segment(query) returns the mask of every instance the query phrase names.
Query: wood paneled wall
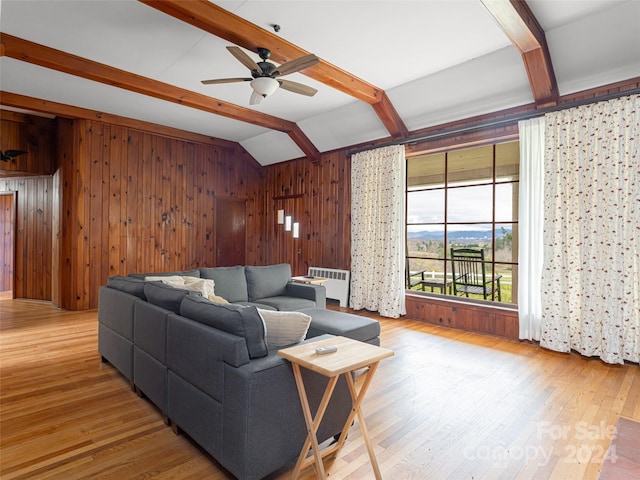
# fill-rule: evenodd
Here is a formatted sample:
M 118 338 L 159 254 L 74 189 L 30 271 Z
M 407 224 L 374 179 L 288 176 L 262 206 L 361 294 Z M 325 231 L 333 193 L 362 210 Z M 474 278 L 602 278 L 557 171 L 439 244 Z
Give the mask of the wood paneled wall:
M 267 166 L 266 190 L 262 228 L 263 254 L 263 263 L 290 263 L 294 275 L 307 274 L 309 265 L 331 268 L 350 269 L 350 207 L 351 203 L 350 170 L 350 161 L 343 151 L 323 155 L 318 165 L 303 159 Z M 284 225 L 277 224 L 277 213 L 278 209 L 285 209 L 285 215 L 292 215 L 292 221 L 300 223 L 300 235 L 298 239 L 294 239 L 291 231 L 284 231 Z
M 0 160 L 0 176 L 51 175 L 54 171 L 54 152 L 55 122 L 49 118 L 37 117 L 0 109 L 0 150 L 4 152 L 9 149 L 26 151 L 27 153 L 17 156 L 6 162 Z
M 518 339 L 519 333 L 518 311 L 499 307 L 483 306 L 475 304 L 458 302 L 445 299 L 440 300 L 432 297 L 424 297 L 416 295 L 407 295 L 406 300 L 407 317 L 413 319 L 424 321 L 431 324 L 496 335 L 514 339 Z
M 51 300 L 52 268 L 52 177 L 48 176 L 39 177 L 0 178 L 0 192 L 15 192 L 14 200 L 16 212 L 16 223 L 14 231 L 15 264 L 13 265 L 14 283 L 14 297 L 41 300 Z
M 27 151 L 27 153 L 16 157 L 7 162 L 0 162 L 0 191 L 13 194 L 2 198 L 12 197 L 12 203 L 15 210 L 15 225 L 7 225 L 3 242 L 3 259 L 0 264 L 2 281 L 1 290 L 11 289 L 9 276 L 12 272 L 14 279 L 14 295 L 19 298 L 25 298 L 41 300 L 51 300 L 52 271 L 52 179 L 49 175 L 54 171 L 55 131 L 55 122 L 49 118 L 35 117 L 11 111 L 0 110 L 0 150 L 5 151 L 10 149 Z M 4 265 L 9 265 L 9 259 L 16 262 L 10 267 Z M 15 248 L 15 258 L 10 258 Z
M 61 230 L 57 247 L 60 283 L 66 286 L 58 291 L 53 301 L 62 308 L 76 310 L 97 307 L 99 286 L 105 284 L 108 277 L 136 272 L 156 272 L 189 269 L 201 266 L 215 266 L 215 197 L 234 197 L 247 199 L 248 225 L 256 215 L 256 199 L 263 197 L 262 181 L 258 172 L 246 161 L 237 162 L 233 150 L 213 145 L 182 140 L 89 120 L 64 120 L 58 124 L 58 155 L 59 171 L 56 177 L 59 184 L 61 198 L 60 211 Z M 255 244 L 247 250 L 256 251 Z M 255 261 L 249 254 L 248 261 Z

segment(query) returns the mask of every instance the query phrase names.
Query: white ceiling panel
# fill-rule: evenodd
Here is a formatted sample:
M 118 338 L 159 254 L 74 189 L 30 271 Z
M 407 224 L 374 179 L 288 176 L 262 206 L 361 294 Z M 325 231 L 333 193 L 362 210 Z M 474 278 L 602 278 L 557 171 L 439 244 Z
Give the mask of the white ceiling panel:
M 302 157 L 305 155 L 290 138 L 289 136 L 277 131 L 269 131 L 241 142 L 241 144 L 254 158 L 259 159 L 262 165 L 267 165 Z
M 66 104 L 176 128 L 192 132 L 234 141 L 239 141 L 264 133 L 267 129 L 176 104 L 102 84 L 4 57 L 0 61 L 0 69 L 1 75 L 0 88 L 4 91 Z
M 527 0 L 527 3 L 543 29 L 547 32 L 556 28 L 573 23 L 583 18 L 605 11 L 625 2 L 637 2 L 637 0 Z
M 0 27 L 3 32 L 111 66 L 153 78 L 165 70 L 193 47 L 206 33 L 134 0 L 3 0 Z
M 391 89 L 388 93 L 393 103 L 404 120 L 409 130 L 416 130 L 443 123 L 461 119 L 533 102 L 533 98 L 524 66 L 520 60 L 520 54 L 515 47 L 507 47 L 502 49 L 404 85 Z
M 322 152 L 386 137 L 388 133 L 370 105 L 360 102 L 354 102 L 350 104 L 331 111 L 324 114 L 309 118 L 298 123 L 302 129 Z
M 511 44 L 478 0 L 407 0 L 385 1 L 344 0 L 250 1 L 242 2 L 212 1 L 261 27 L 268 30 L 273 23 L 282 26 L 278 35 L 333 64 L 383 89 L 388 89 Z
M 634 77 L 640 76 L 640 1 L 635 0 L 621 3 L 615 3 L 612 8 L 582 18 L 577 21 L 552 30 L 546 33 L 560 93 L 563 95 Z M 634 23 L 628 19 L 637 19 Z

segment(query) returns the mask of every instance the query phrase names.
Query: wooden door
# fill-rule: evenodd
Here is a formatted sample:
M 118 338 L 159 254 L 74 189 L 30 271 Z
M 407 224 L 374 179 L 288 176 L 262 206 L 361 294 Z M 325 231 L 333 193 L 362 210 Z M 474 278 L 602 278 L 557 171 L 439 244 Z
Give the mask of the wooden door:
M 226 199 L 216 198 L 216 225 L 215 234 L 216 256 L 216 266 L 224 266 L 245 265 L 246 230 L 246 201 L 239 199 Z

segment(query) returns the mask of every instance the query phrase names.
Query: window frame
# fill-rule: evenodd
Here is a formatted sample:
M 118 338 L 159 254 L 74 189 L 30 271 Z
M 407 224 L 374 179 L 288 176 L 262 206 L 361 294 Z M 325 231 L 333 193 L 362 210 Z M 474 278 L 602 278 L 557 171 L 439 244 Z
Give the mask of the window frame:
M 483 144 L 464 146 L 451 146 L 447 148 L 441 148 L 434 152 L 424 151 L 407 157 L 407 174 L 405 192 L 405 209 L 407 213 L 405 221 L 405 262 L 408 270 L 411 260 L 423 260 L 424 257 L 411 255 L 409 251 L 409 228 L 417 226 L 441 226 L 443 231 L 444 253 L 442 258 L 438 257 L 437 261 L 442 262 L 444 279 L 451 274 L 450 258 L 449 227 L 464 225 L 491 225 L 491 259 L 484 262 L 489 272 L 493 273 L 497 266 L 511 266 L 512 289 L 510 302 L 498 301 L 494 289 L 490 299 L 455 296 L 446 292 L 446 281 L 442 293 L 435 291 L 430 292 L 411 289 L 408 284 L 409 271 L 405 274 L 406 288 L 407 293 L 429 296 L 434 296 L 440 299 L 462 301 L 466 303 L 480 303 L 484 305 L 517 308 L 518 236 L 518 218 L 517 211 L 512 213 L 510 221 L 496 220 L 496 188 L 501 185 L 514 185 L 515 189 L 516 200 L 519 193 L 519 174 L 513 179 L 497 178 L 497 162 L 496 147 L 501 144 L 510 143 L 518 143 L 517 139 L 510 138 L 501 140 L 494 139 Z M 466 222 L 449 221 L 449 190 L 479 186 L 491 186 L 491 221 Z M 481 180 L 464 182 L 459 184 L 449 185 L 449 156 L 458 151 L 491 146 L 491 178 L 489 182 Z M 444 209 L 442 222 L 409 222 L 409 194 L 413 192 L 444 190 Z M 409 187 L 409 162 L 417 157 L 438 154 L 444 154 L 444 183 L 420 187 Z M 511 225 L 511 232 L 512 250 L 511 261 L 496 261 L 496 229 L 507 225 Z M 518 171 L 520 160 L 518 152 Z

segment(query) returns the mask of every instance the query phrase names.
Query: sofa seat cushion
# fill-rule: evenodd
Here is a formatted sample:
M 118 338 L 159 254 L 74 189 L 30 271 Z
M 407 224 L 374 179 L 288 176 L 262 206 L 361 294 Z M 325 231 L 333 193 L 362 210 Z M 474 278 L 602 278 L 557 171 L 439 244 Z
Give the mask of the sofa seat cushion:
M 265 266 L 246 266 L 245 271 L 248 295 L 248 300 L 254 302 L 265 298 L 281 296 L 285 294 L 286 287 L 291 279 L 291 268 L 289 263 Z
M 214 280 L 215 284 L 215 295 L 219 296 L 232 303 L 243 302 L 248 301 L 247 284 L 244 266 L 236 266 L 234 267 L 218 267 L 212 268 L 204 267 L 200 269 L 200 277 Z
M 250 358 L 260 358 L 269 354 L 265 339 L 264 325 L 256 307 L 227 304 L 214 303 L 202 297 L 194 296 L 185 296 L 182 302 L 180 310 L 180 315 L 218 329 L 244 338 Z
M 316 306 L 315 301 L 303 298 L 283 296 L 276 296 L 274 297 L 260 298 L 255 300 L 255 303 L 269 306 L 281 311 L 298 311 L 311 308 L 315 308 Z
M 329 310 L 315 308 L 302 311 L 311 316 L 312 320 L 307 335 L 309 338 L 324 334 L 330 334 L 338 336 L 342 336 L 365 342 L 367 342 L 380 336 L 380 323 L 369 318 L 363 317 L 357 315 Z

